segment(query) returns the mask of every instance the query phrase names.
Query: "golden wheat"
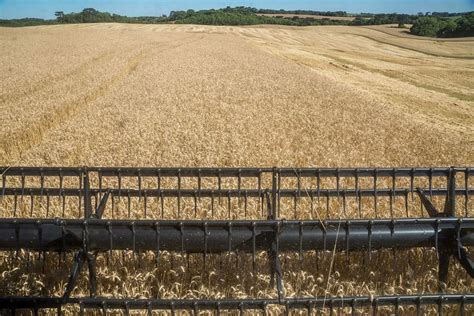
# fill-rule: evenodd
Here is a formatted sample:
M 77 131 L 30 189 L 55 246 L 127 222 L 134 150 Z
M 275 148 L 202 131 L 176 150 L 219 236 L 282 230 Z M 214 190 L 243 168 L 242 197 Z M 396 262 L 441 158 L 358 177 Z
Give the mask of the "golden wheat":
M 0 131 L 0 165 L 195 166 L 282 166 L 305 167 L 474 165 L 474 41 L 442 41 L 414 39 L 387 28 L 323 27 L 218 27 L 204 26 L 95 24 L 0 29 L 0 110 L 3 116 Z M 164 254 L 164 265 L 155 267 L 153 254 L 143 253 L 141 267 L 127 254 L 116 253 L 107 266 L 104 256 L 99 256 L 98 278 L 100 294 L 106 296 L 151 297 L 267 297 L 276 292 L 269 288 L 269 278 L 264 253 L 258 256 L 257 272 L 251 271 L 250 257 L 234 267 L 235 256 L 214 257 L 203 272 L 201 258 L 190 256 L 190 270 L 186 258 Z M 379 252 L 367 263 L 362 255 L 352 257 L 349 266 L 344 255 L 336 254 L 332 273 L 328 272 L 331 256 L 308 254 L 301 263 L 292 256 L 283 257 L 285 287 L 288 295 L 365 295 L 436 292 L 437 284 L 436 255 L 417 251 L 399 251 L 396 258 L 389 252 Z M 2 294 L 30 294 L 59 295 L 63 292 L 72 256 L 58 269 L 58 256 L 52 255 L 46 259 L 47 274 L 42 272 L 41 261 L 22 252 L 16 262 L 11 263 L 9 254 L 4 254 L 0 262 Z M 457 267 L 451 270 L 447 291 L 472 291 L 474 283 Z M 83 274 L 73 295 L 87 295 L 87 275 Z

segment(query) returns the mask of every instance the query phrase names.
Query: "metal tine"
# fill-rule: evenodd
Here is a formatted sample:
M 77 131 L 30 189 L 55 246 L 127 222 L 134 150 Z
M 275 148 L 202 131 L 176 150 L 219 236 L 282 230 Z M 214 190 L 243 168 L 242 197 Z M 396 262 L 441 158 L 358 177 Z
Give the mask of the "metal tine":
M 181 239 L 181 252 L 184 252 L 184 226 L 183 222 L 180 222 L 179 224 Z
M 346 190 L 342 190 L 343 202 L 343 213 L 345 217 L 347 217 L 346 210 Z
M 377 196 L 377 180 L 378 178 L 377 171 L 375 168 L 374 173 L 374 206 L 375 218 L 378 218 L 377 203 L 378 205 Z
M 330 314 L 331 316 L 334 315 L 334 303 L 333 299 L 331 299 L 329 300 L 329 304 Z M 324 309 L 324 304 L 323 307 Z
M 229 189 L 227 198 L 228 204 L 227 202 L 228 214 L 228 219 L 232 219 L 231 214 L 231 194 Z
M 298 199 L 301 195 L 301 172 L 298 168 L 298 170 L 296 170 L 297 180 L 297 185 Z
M 82 300 L 80 303 L 79 301 L 80 309 L 79 315 L 82 316 L 84 315 L 84 306 Z
M 358 212 L 359 218 L 362 218 L 361 211 L 362 213 L 362 199 L 361 192 L 358 188 L 357 190 L 358 194 L 357 193 L 358 200 L 357 198 L 358 202 Z
M 30 188 L 30 217 L 34 216 L 33 215 L 34 203 L 34 198 L 32 190 Z
M 371 250 L 372 236 L 372 228 L 373 222 L 371 219 L 368 224 L 368 253 L 369 263 L 371 260 L 371 254 L 372 248 Z
M 181 169 L 178 169 L 177 176 L 178 193 L 177 200 L 178 214 L 178 218 L 180 218 L 181 208 Z
M 400 299 L 398 296 L 395 301 L 395 316 L 398 316 L 400 312 Z
M 422 313 L 421 306 L 421 297 L 418 297 L 416 301 L 416 314 L 417 316 L 421 316 L 422 315 L 421 311 Z
M 375 316 L 378 314 L 378 299 L 376 298 L 372 300 L 372 315 Z
M 216 316 L 220 316 L 221 314 L 221 308 L 220 303 L 217 303 L 216 306 L 216 310 L 215 308 L 216 314 Z
M 429 191 L 430 197 L 431 199 L 433 195 L 432 194 L 432 190 L 433 174 L 433 168 L 430 168 L 429 171 Z
M 99 170 L 98 175 L 98 179 L 99 193 L 100 199 L 102 196 L 102 174 Z
M 359 193 L 358 199 L 360 200 L 359 181 L 359 170 L 357 167 L 355 170 L 355 191 Z M 360 216 L 360 201 L 359 202 L 359 218 Z
M 122 180 L 120 168 L 117 170 L 118 186 L 118 197 L 120 201 L 121 195 L 122 185 L 121 180 Z
M 100 304 L 102 305 L 102 315 L 105 316 L 107 315 L 107 311 L 106 304 L 104 301 Z
M 82 192 L 83 178 L 83 174 L 81 171 L 81 174 L 79 176 L 79 188 L 78 192 L 79 200 L 78 198 L 79 210 L 83 209 L 82 208 Z
M 329 211 L 329 198 L 330 200 L 329 194 L 329 190 L 326 190 L 326 210 L 327 218 L 330 218 Z
M 46 205 L 47 203 L 46 212 L 46 217 L 49 217 L 50 200 L 50 198 L 49 191 L 47 188 L 46 193 L 46 202 L 47 200 Z
M 337 197 L 339 201 L 340 181 L 340 173 L 339 168 L 336 168 L 336 185 Z
M 25 176 L 23 172 L 21 174 L 21 201 L 23 202 L 24 193 L 25 189 Z
M 214 192 L 212 189 L 211 194 L 211 217 L 214 218 Z
M 149 316 L 153 316 L 153 309 L 151 307 L 151 302 L 148 302 L 147 307 L 147 315 Z
M 112 227 L 111 222 L 108 221 L 106 224 L 108 232 L 109 238 L 109 250 L 107 258 L 107 265 L 109 265 L 109 261 L 113 260 L 112 259 L 113 241 Z
M 465 314 L 465 302 L 466 298 L 464 295 L 461 300 L 461 302 L 459 308 L 460 316 L 464 316 Z
M 310 316 L 312 315 L 313 305 L 314 304 L 310 304 L 312 303 L 308 301 L 307 306 L 307 315 Z
M 206 222 L 203 223 L 204 237 L 204 249 L 203 256 L 204 270 L 206 270 L 207 264 L 207 257 L 208 239 L 208 223 Z
M 132 235 L 132 250 L 134 258 L 135 258 L 136 250 L 136 234 L 135 223 L 133 220 L 130 225 L 131 225 Z
M 300 192 L 295 190 L 294 193 L 294 219 L 296 220 L 298 218 L 297 213 L 297 206 L 298 192 Z
M 440 221 L 438 218 L 435 223 L 435 249 L 438 261 L 440 259 L 439 246 L 439 227 Z
M 97 192 L 95 193 L 94 194 L 94 209 L 97 209 L 98 205 L 99 197 L 99 193 Z
M 253 270 L 255 273 L 256 267 L 256 222 L 252 222 L 252 264 Z
M 303 260 L 303 222 L 300 221 L 299 224 L 299 256 L 300 264 Z
M 20 248 L 19 243 L 20 240 L 19 235 L 19 228 L 16 224 L 16 220 L 14 221 L 15 225 L 15 236 L 17 247 L 15 255 L 15 260 L 18 260 Z
M 392 187 L 390 199 L 390 204 L 391 216 L 393 219 L 393 205 L 395 202 L 396 183 L 396 170 L 397 169 L 393 168 L 392 173 Z
M 44 184 L 44 174 L 42 170 L 40 173 L 40 192 L 41 200 L 43 196 Z
M 129 302 L 127 300 L 124 304 L 125 308 L 125 315 L 127 316 L 131 315 L 130 314 Z
M 327 225 L 327 221 L 325 220 L 323 220 L 323 226 L 322 224 L 323 232 L 323 255 L 325 255 L 326 249 L 327 233 L 326 229 Z
M 262 184 L 261 173 L 259 172 L 258 174 L 257 183 L 259 199 L 259 207 L 261 210 L 262 215 L 263 213 L 263 201 L 262 188 Z
M 141 172 L 139 168 L 137 171 L 138 185 L 138 199 L 139 203 L 141 199 L 142 181 L 141 176 Z
M 174 316 L 175 316 L 175 306 L 174 302 L 171 302 L 171 315 Z
M 201 173 L 201 169 L 198 169 L 198 177 L 197 175 L 198 181 L 198 187 L 199 201 L 201 201 L 202 182 Z
M 160 232 L 159 223 L 158 221 L 154 223 L 155 232 L 156 238 L 156 264 L 157 268 L 159 266 L 160 256 Z
M 164 199 L 163 192 L 160 188 L 160 196 L 161 212 L 161 218 L 165 217 L 164 216 Z
M 438 315 L 441 316 L 443 315 L 443 302 L 444 296 L 440 296 L 438 300 L 438 305 L 437 303 L 438 311 Z
M 144 190 L 143 195 L 144 193 L 144 214 L 146 220 L 147 217 L 147 190 Z
M 222 184 L 221 169 L 218 169 L 218 191 L 219 205 L 221 205 L 221 188 Z
M 465 199 L 464 203 L 465 209 L 465 216 L 468 217 L 468 213 L 469 195 L 469 191 L 468 193 L 469 185 L 469 178 L 470 168 L 467 168 L 465 171 Z
M 14 212 L 14 217 L 16 217 L 17 209 L 17 194 L 15 191 L 14 196 L 14 210 L 13 214 Z
M 2 201 L 5 195 L 6 187 L 6 171 L 4 171 L 4 173 L 2 175 L 2 197 L 1 195 Z
M 348 221 L 346 221 L 346 257 L 349 263 L 349 254 L 350 236 L 350 227 L 351 223 L 348 219 Z
M 318 205 L 319 207 L 320 199 L 320 184 L 321 180 L 320 175 L 320 171 L 318 168 L 316 171 L 317 187 L 317 195 Z
M 194 218 L 197 218 L 197 203 L 198 193 L 195 189 L 193 193 L 194 210 Z
M 112 195 L 111 202 L 111 206 L 112 218 L 116 217 L 114 216 L 115 210 L 115 195 Z
M 409 215 L 409 210 L 408 201 L 409 193 L 408 189 L 406 189 L 404 199 L 405 197 L 405 204 L 406 216 L 408 219 Z
M 43 236 L 41 221 L 39 220 L 37 220 L 36 223 L 38 227 L 38 244 L 41 248 Z M 39 252 L 38 255 L 38 261 L 39 259 L 40 261 L 42 252 Z M 44 251 L 43 253 L 43 262 L 44 260 Z
M 313 193 L 311 193 L 310 200 L 310 208 L 311 214 L 311 218 L 313 221 L 315 217 L 314 214 L 314 198 Z
M 232 247 L 232 222 L 229 221 L 227 224 L 228 226 L 228 253 L 229 257 L 231 255 Z
M 238 204 L 240 208 L 241 202 L 241 184 L 242 180 L 241 173 L 241 169 L 239 169 L 238 172 Z
M 129 188 L 127 191 L 127 202 L 128 218 L 132 217 L 131 216 L 131 193 Z
M 393 211 L 394 195 L 394 191 L 392 188 L 390 191 L 389 201 L 390 207 L 390 216 L 391 218 L 395 217 L 393 215 Z
M 277 175 L 276 179 L 272 177 L 272 181 L 277 181 L 277 185 L 275 186 L 277 190 L 276 189 L 277 198 L 277 202 L 276 200 L 277 207 L 275 216 L 279 216 L 281 207 L 281 198 L 280 194 L 281 186 L 281 173 L 276 168 Z M 273 183 L 272 186 L 273 188 Z
M 247 216 L 248 202 L 248 197 L 247 190 L 245 190 L 244 193 L 244 217 L 246 220 Z
M 417 188 L 417 192 L 419 196 L 420 202 L 420 217 L 423 217 L 424 205 L 423 201 L 424 197 L 426 200 L 426 198 L 424 195 L 422 198 L 421 194 L 422 191 L 420 190 L 419 192 L 419 188 Z
M 199 308 L 197 303 L 196 302 L 192 305 L 194 305 L 193 308 L 193 315 L 195 316 L 199 316 Z
M 65 246 L 66 238 L 66 231 L 65 224 L 62 220 L 60 223 L 61 224 L 61 228 L 62 236 L 61 234 L 62 246 L 62 252 L 61 250 L 62 256 L 62 261 L 64 262 L 66 259 L 66 244 Z
M 457 222 L 456 229 L 456 237 L 457 247 L 458 257 L 461 261 L 462 256 L 461 255 L 461 250 L 463 247 L 461 237 L 462 225 L 463 219 L 461 218 L 459 218 Z
M 64 219 L 65 215 L 65 208 L 66 200 L 66 196 L 63 189 L 61 189 L 62 203 L 62 216 Z

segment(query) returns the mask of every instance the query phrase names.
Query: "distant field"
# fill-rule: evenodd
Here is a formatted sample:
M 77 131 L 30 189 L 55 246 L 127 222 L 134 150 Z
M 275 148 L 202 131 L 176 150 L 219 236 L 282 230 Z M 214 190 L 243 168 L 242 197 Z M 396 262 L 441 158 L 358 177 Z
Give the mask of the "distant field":
M 305 18 L 324 19 L 334 20 L 347 21 L 352 21 L 356 18 L 354 17 L 349 17 L 331 16 L 311 15 L 307 15 L 289 14 L 258 14 L 256 15 L 263 16 L 270 16 L 277 17 L 281 16 L 287 18 L 291 18 L 296 16 L 300 18 Z
M 429 40 L 390 34 L 393 29 L 337 26 L 303 28 L 275 26 L 228 27 L 180 25 L 81 24 L 19 28 L 0 28 L 0 110 L 2 117 L 0 128 L 0 165 L 93 166 L 253 166 L 336 167 L 457 166 L 474 165 L 474 40 Z M 434 292 L 437 287 L 437 262 L 434 252 L 422 257 L 415 252 L 401 252 L 402 258 L 374 256 L 371 265 L 362 265 L 362 258 L 348 265 L 344 254 L 338 255 L 330 282 L 317 269 L 316 258 L 307 256 L 304 265 L 285 275 L 287 295 L 366 295 Z M 97 271 L 102 295 L 137 297 L 158 294 L 162 297 L 265 297 L 270 291 L 265 267 L 257 274 L 229 265 L 221 275 L 210 265 L 206 278 L 196 269 L 191 283 L 181 266 L 155 269 L 152 262 L 148 270 L 131 263 L 121 266 L 110 266 Z M 37 273 L 29 275 L 13 268 L 7 253 L 0 262 L 3 273 L 0 291 L 24 295 L 37 292 L 42 295 L 61 294 L 64 288 L 55 278 L 67 279 L 68 265 L 55 269 L 55 276 L 46 277 L 36 264 Z M 471 292 L 474 285 L 454 264 L 446 292 Z M 73 295 L 87 295 L 87 279 L 84 273 Z M 20 255 L 17 266 L 26 267 L 32 263 Z M 399 267 L 399 273 L 393 273 L 394 263 Z

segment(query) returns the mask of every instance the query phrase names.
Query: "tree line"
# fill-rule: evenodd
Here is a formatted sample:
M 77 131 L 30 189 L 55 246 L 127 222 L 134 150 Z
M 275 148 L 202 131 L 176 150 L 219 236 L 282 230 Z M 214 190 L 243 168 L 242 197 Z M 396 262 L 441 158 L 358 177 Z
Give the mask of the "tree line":
M 434 37 L 461 37 L 474 36 L 474 12 L 462 16 L 448 17 L 448 18 L 436 16 L 427 16 L 421 17 L 416 20 L 411 28 L 411 33 L 416 35 Z
M 56 20 L 30 19 L 0 20 L 0 26 L 27 26 L 49 24 L 78 23 L 105 23 L 109 22 L 124 23 L 166 23 L 189 24 L 220 25 L 246 25 L 271 24 L 297 26 L 326 25 L 352 25 L 356 26 L 367 25 L 397 24 L 401 26 L 407 24 L 414 24 L 410 31 L 414 34 L 424 36 L 454 37 L 461 36 L 473 36 L 474 13 L 458 13 L 454 14 L 444 13 L 420 13 L 416 15 L 400 14 L 376 14 L 364 13 L 356 16 L 348 14 L 344 11 L 328 12 L 305 10 L 295 10 L 291 11 L 279 10 L 259 9 L 248 7 L 227 7 L 222 9 L 173 11 L 167 16 L 151 16 L 131 17 L 105 12 L 101 12 L 92 8 L 87 8 L 77 13 L 65 13 L 61 11 L 55 12 Z M 354 21 L 333 20 L 329 18 L 333 16 L 355 16 Z M 310 15 L 327 16 L 327 18 L 313 17 Z M 276 16 L 263 16 L 258 14 L 272 14 Z M 306 15 L 303 18 L 297 15 Z

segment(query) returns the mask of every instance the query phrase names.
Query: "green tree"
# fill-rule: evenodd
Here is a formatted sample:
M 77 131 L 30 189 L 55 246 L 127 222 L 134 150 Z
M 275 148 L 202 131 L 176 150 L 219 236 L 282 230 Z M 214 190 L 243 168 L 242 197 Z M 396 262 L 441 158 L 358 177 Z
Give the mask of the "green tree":
M 427 16 L 425 17 L 421 17 L 417 19 L 411 29 L 411 33 L 416 35 L 433 37 L 437 36 L 438 32 L 445 27 L 446 23 L 442 20 L 436 17 Z

